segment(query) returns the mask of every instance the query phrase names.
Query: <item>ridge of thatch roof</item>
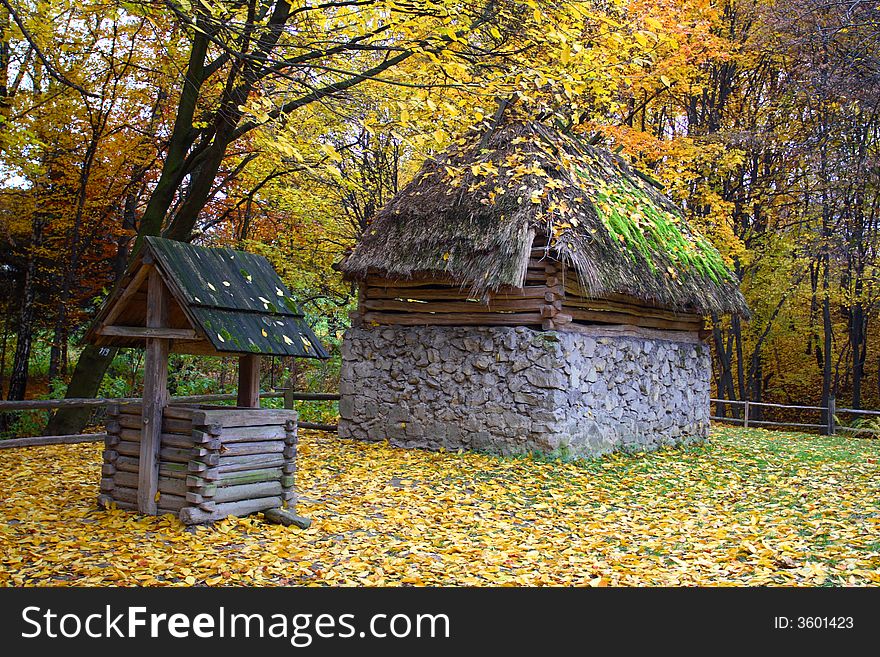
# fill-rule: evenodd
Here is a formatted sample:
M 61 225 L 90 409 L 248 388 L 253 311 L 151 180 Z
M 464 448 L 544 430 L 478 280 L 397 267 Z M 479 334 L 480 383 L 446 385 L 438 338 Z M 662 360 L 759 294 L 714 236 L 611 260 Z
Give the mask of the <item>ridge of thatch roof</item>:
M 375 271 L 392 278 L 408 278 L 418 274 L 446 274 L 478 296 L 504 285 L 522 286 L 535 235 L 548 237 L 547 254 L 570 265 L 590 296 L 621 294 L 668 307 L 699 312 L 749 314 L 735 277 L 712 244 L 689 227 L 679 208 L 646 177 L 629 166 L 622 158 L 537 122 L 516 120 L 482 132 L 475 131 L 443 153 L 425 162 L 418 174 L 376 216 L 358 243 L 338 266 L 348 278 L 360 279 Z

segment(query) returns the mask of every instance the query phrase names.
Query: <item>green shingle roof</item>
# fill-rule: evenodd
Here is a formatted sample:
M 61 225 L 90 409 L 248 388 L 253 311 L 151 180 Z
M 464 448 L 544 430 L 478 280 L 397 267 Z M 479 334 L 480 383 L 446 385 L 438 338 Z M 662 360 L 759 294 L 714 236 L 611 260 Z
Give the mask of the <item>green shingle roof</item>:
M 169 286 L 175 288 L 188 313 L 198 325 L 196 329 L 201 331 L 218 352 L 325 358 L 330 356 L 307 324 L 292 295 L 268 261 L 262 256 L 226 248 L 208 248 L 156 237 L 146 237 L 145 246 L 153 255 Z

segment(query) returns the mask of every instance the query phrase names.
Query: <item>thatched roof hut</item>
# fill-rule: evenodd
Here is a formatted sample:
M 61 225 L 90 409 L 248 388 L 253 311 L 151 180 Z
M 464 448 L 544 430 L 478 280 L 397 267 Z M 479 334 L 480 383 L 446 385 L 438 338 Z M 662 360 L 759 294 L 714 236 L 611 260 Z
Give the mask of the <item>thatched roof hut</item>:
M 514 120 L 488 131 L 473 132 L 446 151 L 427 161 L 412 181 L 382 209 L 340 268 L 348 278 L 364 281 L 371 275 L 400 280 L 436 278 L 467 289 L 471 298 L 487 299 L 485 294 L 527 285 L 530 262 L 553 259 L 576 280 L 585 297 L 612 298 L 621 295 L 651 306 L 700 315 L 749 312 L 734 277 L 713 245 L 689 227 L 678 207 L 660 192 L 656 183 L 627 164 L 622 157 L 583 143 L 574 137 L 535 121 Z
M 681 212 L 648 177 L 634 170 L 621 158 L 533 120 L 510 120 L 497 127 L 472 133 L 425 164 L 415 178 L 379 212 L 358 243 L 339 265 L 346 277 L 359 283 L 359 307 L 343 343 L 339 436 L 369 440 L 386 440 L 404 447 L 487 450 L 504 454 L 538 451 L 583 456 L 699 440 L 708 435 L 711 361 L 703 343 L 705 315 L 748 312 L 733 276 L 714 247 L 686 224 Z

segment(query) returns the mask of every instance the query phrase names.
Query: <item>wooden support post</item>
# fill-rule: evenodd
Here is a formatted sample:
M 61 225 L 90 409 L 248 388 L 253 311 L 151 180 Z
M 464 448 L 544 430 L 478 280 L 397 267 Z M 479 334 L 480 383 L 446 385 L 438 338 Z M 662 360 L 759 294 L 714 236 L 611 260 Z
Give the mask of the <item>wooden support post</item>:
M 749 416 L 750 412 L 749 407 L 749 401 L 745 399 L 744 403 L 743 420 L 743 427 L 748 429 L 749 423 Z
M 829 396 L 827 412 L 827 423 L 826 434 L 830 436 L 835 435 L 836 429 L 835 419 L 836 411 L 836 399 L 834 395 Z
M 169 340 L 162 338 L 147 338 L 146 343 L 142 416 L 142 431 L 140 444 L 137 504 L 140 513 L 156 515 L 157 510 L 156 498 L 158 490 L 159 464 L 163 411 L 168 402 L 167 382 L 168 368 Z M 168 293 L 158 272 L 154 268 L 149 273 L 146 318 L 147 327 L 161 328 L 167 326 L 168 306 Z
M 237 406 L 244 407 L 259 408 L 259 391 L 260 357 L 257 355 L 244 355 L 239 358 L 239 367 L 237 401 Z

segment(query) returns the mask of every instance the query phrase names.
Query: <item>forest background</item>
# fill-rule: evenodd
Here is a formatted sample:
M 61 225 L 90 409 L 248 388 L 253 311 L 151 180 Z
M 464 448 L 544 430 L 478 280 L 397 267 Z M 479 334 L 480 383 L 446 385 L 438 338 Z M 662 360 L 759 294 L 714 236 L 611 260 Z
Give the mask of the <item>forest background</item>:
M 711 317 L 715 396 L 731 399 L 826 405 L 830 395 L 855 408 L 880 408 L 880 294 L 877 259 L 880 200 L 880 10 L 875 2 L 742 0 L 292 0 L 84 0 L 0 0 L 0 397 L 8 399 L 139 395 L 141 355 L 136 351 L 97 350 L 79 342 L 92 315 L 116 283 L 145 234 L 263 253 L 278 270 L 335 357 L 326 363 L 265 361 L 263 385 L 334 391 L 338 380 L 338 346 L 357 296 L 331 266 L 370 224 L 371 216 L 414 174 L 421 162 L 472 130 L 491 125 L 501 104 L 515 102 L 594 143 L 622 152 L 659 182 L 718 249 L 741 281 L 752 318 Z M 233 385 L 234 361 L 174 356 L 172 395 L 227 391 Z M 56 415 L 26 413 L 3 419 L 3 435 L 75 433 L 89 421 L 88 413 L 67 410 Z M 331 404 L 309 412 L 332 416 Z

